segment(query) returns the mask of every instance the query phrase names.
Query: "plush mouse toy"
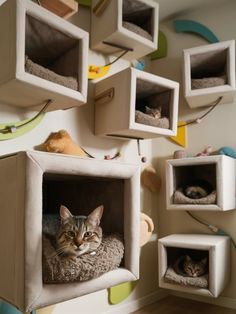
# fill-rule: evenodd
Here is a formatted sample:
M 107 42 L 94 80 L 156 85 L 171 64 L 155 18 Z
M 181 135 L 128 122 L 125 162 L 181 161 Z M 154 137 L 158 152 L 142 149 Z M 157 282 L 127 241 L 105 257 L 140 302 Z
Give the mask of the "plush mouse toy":
M 41 146 L 42 150 L 49 152 L 66 154 L 71 155 L 86 157 L 88 157 L 88 155 L 80 146 L 73 142 L 72 138 L 66 130 L 60 130 L 60 131 L 53 133 L 51 133 L 49 137 L 47 139 Z

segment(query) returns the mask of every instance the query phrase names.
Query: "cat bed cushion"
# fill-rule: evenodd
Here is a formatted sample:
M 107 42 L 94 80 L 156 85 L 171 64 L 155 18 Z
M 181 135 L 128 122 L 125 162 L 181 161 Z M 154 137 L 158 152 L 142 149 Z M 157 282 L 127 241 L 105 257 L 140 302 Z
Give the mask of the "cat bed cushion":
M 191 88 L 194 89 L 210 88 L 212 87 L 221 86 L 226 84 L 226 76 L 224 75 L 225 76 L 215 77 L 210 77 L 199 79 L 191 79 Z
M 168 267 L 164 277 L 165 281 L 169 283 L 182 285 L 185 286 L 191 286 L 201 288 L 207 288 L 208 286 L 208 274 L 203 275 L 199 277 L 187 277 L 176 273 L 172 267 L 170 267 L 172 266 Z
M 68 76 L 68 77 L 61 75 L 58 74 L 53 71 L 38 64 L 33 62 L 28 56 L 25 56 L 25 70 L 26 72 L 39 77 L 41 78 L 55 83 L 69 88 L 74 90 L 78 90 L 78 82 L 76 78 Z
M 124 253 L 124 245 L 120 236 L 116 234 L 113 234 L 108 236 L 104 236 L 101 244 L 94 255 L 88 253 L 80 256 L 73 260 L 66 257 L 56 255 L 56 251 L 49 238 L 45 236 L 43 238 L 43 282 L 48 284 L 51 283 L 64 283 L 80 281 L 84 281 L 96 278 L 105 273 L 114 269 L 118 268 L 122 260 Z
M 139 123 L 156 127 L 162 128 L 169 129 L 169 119 L 166 117 L 160 118 L 158 119 L 153 117 L 138 110 L 136 110 L 135 113 L 135 122 Z
M 174 203 L 177 204 L 215 204 L 216 202 L 216 191 L 213 191 L 205 197 L 197 199 L 193 199 L 188 197 L 184 195 L 182 188 L 178 188 L 174 193 Z
M 152 41 L 152 36 L 145 30 L 137 25 L 127 21 L 123 21 L 123 27 L 147 39 Z

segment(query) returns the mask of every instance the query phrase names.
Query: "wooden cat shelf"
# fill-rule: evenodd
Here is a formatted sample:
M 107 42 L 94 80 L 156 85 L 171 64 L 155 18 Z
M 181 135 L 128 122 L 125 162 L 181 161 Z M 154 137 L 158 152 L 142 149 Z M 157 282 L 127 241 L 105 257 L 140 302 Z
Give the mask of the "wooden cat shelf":
M 77 12 L 78 12 L 78 2 L 74 0 L 40 0 L 40 4 L 45 8 L 57 15 L 65 19 L 67 19 L 69 18 Z

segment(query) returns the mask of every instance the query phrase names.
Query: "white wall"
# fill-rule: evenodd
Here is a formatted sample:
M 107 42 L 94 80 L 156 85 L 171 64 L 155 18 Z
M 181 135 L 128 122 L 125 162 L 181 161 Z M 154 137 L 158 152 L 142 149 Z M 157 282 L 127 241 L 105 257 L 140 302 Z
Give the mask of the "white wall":
M 203 150 L 205 146 L 210 145 L 216 150 L 223 146 L 229 146 L 236 150 L 236 143 L 235 139 L 236 129 L 236 103 L 220 105 L 199 124 L 192 125 L 187 128 L 187 138 L 188 142 L 187 151 L 193 155 Z M 182 49 L 207 44 L 205 40 L 195 35 L 184 33 L 175 33 L 172 21 L 168 21 L 160 25 L 160 29 L 166 34 L 168 41 L 168 57 L 163 59 L 153 61 L 151 67 L 153 73 L 181 82 L 182 76 L 181 70 L 182 60 Z M 221 41 L 233 39 L 236 39 L 236 22 L 235 18 L 236 6 L 236 2 L 232 0 L 216 6 L 212 6 L 183 15 L 177 18 L 190 19 L 200 22 L 211 29 Z M 159 196 L 157 209 L 158 213 L 158 231 L 160 236 L 175 233 L 208 233 L 207 229 L 191 219 L 185 212 L 180 212 L 166 211 L 165 200 L 165 189 L 163 184 L 161 192 Z M 165 138 L 153 140 L 153 161 L 160 174 L 164 183 L 165 179 L 164 168 L 166 159 L 172 158 L 174 151 L 182 148 L 172 143 Z M 236 227 L 236 210 L 223 213 L 196 213 L 197 216 L 221 228 L 230 234 L 236 240 L 235 225 Z M 231 246 L 232 265 L 230 270 L 231 274 L 231 279 L 229 284 L 224 291 L 222 296 L 229 299 L 223 299 L 230 305 L 229 303 L 236 305 L 236 270 L 234 266 L 236 265 L 236 250 Z M 183 98 L 183 91 L 181 85 L 180 102 L 180 111 L 179 120 L 186 120 L 198 117 L 208 109 L 207 107 L 200 109 L 190 109 Z M 203 299 L 207 302 L 213 300 Z

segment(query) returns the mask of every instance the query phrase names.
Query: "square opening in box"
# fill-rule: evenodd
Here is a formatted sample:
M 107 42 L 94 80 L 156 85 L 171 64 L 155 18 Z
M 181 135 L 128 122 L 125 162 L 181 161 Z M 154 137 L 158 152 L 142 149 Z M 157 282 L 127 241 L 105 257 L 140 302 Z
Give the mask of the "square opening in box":
M 194 54 L 190 56 L 191 70 L 191 88 L 192 90 L 212 87 L 225 85 L 228 84 L 228 75 L 227 71 L 228 65 L 228 49 L 223 49 L 221 50 L 205 52 L 205 53 Z
M 61 283 L 93 279 L 109 271 L 125 265 L 124 248 L 124 180 L 120 179 L 80 176 L 64 175 L 45 173 L 43 177 L 43 228 L 44 232 L 43 245 L 43 279 L 44 283 Z M 65 205 L 70 211 L 73 216 L 79 216 L 79 218 L 71 217 L 60 220 L 59 210 L 61 205 Z M 100 225 L 98 221 L 98 216 L 96 212 L 100 205 L 104 206 Z M 93 217 L 89 218 L 92 212 Z
M 167 259 L 167 267 L 164 278 L 164 281 L 169 283 L 176 284 L 184 286 L 190 286 L 207 289 L 209 285 L 209 250 L 201 250 L 185 248 L 171 247 L 166 247 Z
M 215 204 L 217 195 L 216 194 L 217 185 L 216 174 L 216 163 L 210 164 L 193 165 L 179 166 L 173 166 L 174 184 L 174 193 L 173 204 Z
M 151 41 L 153 41 L 153 19 L 154 15 L 153 8 L 147 5 L 147 4 L 137 0 L 123 0 L 122 17 L 122 26 L 130 31 L 131 31 Z
M 81 85 L 79 71 L 79 60 L 80 44 L 79 40 L 60 31 L 48 24 L 26 13 L 26 23 L 25 46 L 25 72 L 26 72 L 41 78 L 80 92 L 81 92 Z
M 167 88 L 145 80 L 137 79 L 136 88 L 135 118 L 135 122 L 138 123 L 156 127 L 161 128 L 169 129 L 172 124 L 171 117 L 171 111 L 172 109 L 170 105 L 172 103 L 173 95 L 173 90 Z

